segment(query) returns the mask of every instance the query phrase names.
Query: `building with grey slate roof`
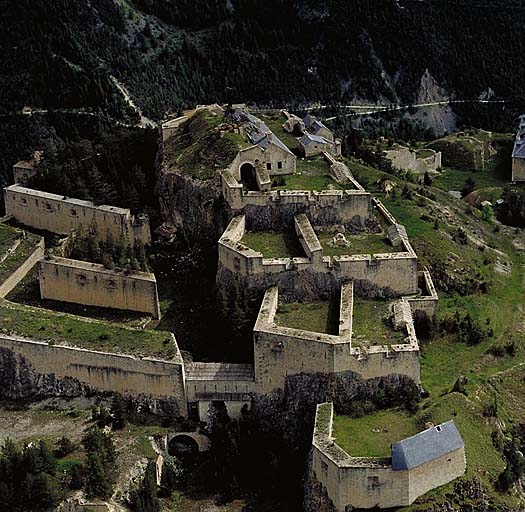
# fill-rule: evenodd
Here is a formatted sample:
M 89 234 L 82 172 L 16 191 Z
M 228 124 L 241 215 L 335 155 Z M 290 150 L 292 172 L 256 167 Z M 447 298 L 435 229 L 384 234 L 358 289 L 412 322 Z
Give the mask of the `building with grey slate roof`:
M 312 446 L 312 473 L 332 502 L 335 510 L 341 512 L 357 509 L 380 509 L 407 506 L 411 504 L 420 496 L 435 488 L 451 482 L 465 473 L 466 465 L 464 443 L 453 421 L 449 421 L 429 428 L 415 435 L 393 444 L 391 458 L 367 457 L 355 457 L 343 450 L 332 436 L 334 412 L 333 403 L 318 404 Z
M 514 144 L 512 155 L 512 182 L 520 182 L 525 181 L 525 115 L 520 116 L 520 122 Z

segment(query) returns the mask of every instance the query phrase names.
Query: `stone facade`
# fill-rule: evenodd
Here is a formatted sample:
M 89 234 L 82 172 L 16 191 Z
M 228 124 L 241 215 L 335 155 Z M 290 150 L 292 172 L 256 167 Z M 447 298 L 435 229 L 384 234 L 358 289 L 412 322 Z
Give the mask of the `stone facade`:
M 108 270 L 102 265 L 64 258 L 54 257 L 42 259 L 39 263 L 39 281 L 41 298 L 101 307 L 120 309 L 141 312 L 151 314 L 155 319 L 160 319 L 160 308 L 155 277 L 152 273 L 116 270 Z
M 146 396 L 155 399 L 166 399 L 176 404 L 180 416 L 187 416 L 187 407 L 183 361 L 178 349 L 175 357 L 168 361 L 144 357 L 140 358 L 128 355 L 102 352 L 46 343 L 9 335 L 3 334 L 0 337 L 0 346 L 22 356 L 41 374 L 53 374 L 60 378 L 71 377 L 100 391 L 111 391 L 133 396 Z M 174 337 L 171 341 L 176 345 Z
M 20 161 L 16 163 L 13 167 L 13 175 L 15 184 L 23 184 L 25 183 L 36 174 L 35 164 L 34 159 L 30 161 Z
M 374 345 L 364 348 L 352 347 L 353 286 L 351 282 L 342 286 L 340 300 L 340 314 L 338 335 L 323 334 L 280 326 L 275 323 L 275 316 L 278 306 L 278 288 L 272 288 L 267 291 L 263 300 L 254 330 L 255 388 L 258 393 L 268 393 L 276 389 L 283 389 L 286 376 L 302 373 L 335 373 L 351 371 L 360 375 L 364 380 L 396 374 L 405 375 L 420 385 L 419 348 L 411 317 L 404 329 L 406 336 L 404 343 L 395 345 Z
M 391 163 L 393 168 L 400 170 L 408 170 L 419 174 L 423 174 L 426 172 L 436 172 L 441 168 L 442 164 L 441 152 L 437 152 L 430 149 L 426 149 L 431 155 L 424 157 L 419 157 L 416 151 L 414 151 L 406 147 L 396 145 L 393 149 L 385 150 L 382 155 Z
M 520 124 L 516 136 L 512 154 L 512 176 L 511 180 L 514 182 L 520 182 L 525 181 L 525 115 L 520 116 Z
M 254 365 L 246 364 L 216 363 L 204 363 L 185 363 L 186 379 L 186 389 L 190 412 L 201 421 L 207 421 L 209 408 L 212 401 L 221 400 L 225 402 L 230 417 L 237 419 L 240 415 L 242 406 L 251 406 L 252 394 L 255 390 L 254 375 Z
M 131 214 L 129 209 L 103 205 L 97 206 L 92 202 L 61 196 L 27 188 L 17 185 L 4 188 L 4 196 L 6 213 L 26 226 L 59 234 L 68 235 L 74 230 L 82 229 L 86 232 L 94 223 L 97 227 L 96 232 L 100 238 L 106 238 L 110 232 L 114 240 L 118 241 L 123 236 L 131 245 L 137 240 L 148 245 L 151 241 L 149 221 L 146 216 L 136 217 Z
M 356 458 L 347 453 L 337 445 L 332 437 L 333 407 L 332 403 L 318 404 L 312 444 L 312 469 L 316 479 L 325 489 L 337 512 L 345 512 L 351 509 L 391 508 L 410 505 L 420 496 L 430 490 L 445 484 L 463 475 L 466 468 L 465 453 L 463 443 L 452 422 L 435 427 L 423 432 L 432 443 L 431 429 L 439 431 L 442 427 L 447 430 L 455 431 L 455 443 L 448 448 L 442 445 L 435 449 L 430 446 L 424 447 L 434 454 L 419 465 L 402 470 L 395 468 L 391 458 Z

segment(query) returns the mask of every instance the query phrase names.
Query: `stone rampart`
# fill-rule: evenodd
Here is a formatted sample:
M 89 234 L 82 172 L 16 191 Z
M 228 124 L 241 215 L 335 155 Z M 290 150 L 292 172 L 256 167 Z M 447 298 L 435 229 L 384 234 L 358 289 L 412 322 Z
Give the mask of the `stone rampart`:
M 179 416 L 187 416 L 187 410 L 183 361 L 179 351 L 171 361 L 120 354 L 95 351 L 32 340 L 12 335 L 0 334 L 0 346 L 22 356 L 41 374 L 53 374 L 60 378 L 70 377 L 101 391 L 117 392 L 132 396 L 145 396 L 157 399 L 167 399 L 177 405 Z M 174 337 L 171 341 L 177 346 Z
M 101 307 L 114 308 L 147 313 L 158 319 L 160 315 L 160 309 L 155 276 L 152 273 L 116 270 L 109 270 L 102 265 L 64 258 L 54 257 L 43 259 L 39 263 L 39 281 L 41 298 Z
M 131 245 L 137 240 L 148 245 L 151 241 L 150 226 L 146 216 L 136 217 L 131 214 L 130 210 L 113 206 L 103 205 L 98 206 L 91 202 L 57 195 L 16 185 L 4 188 L 4 194 L 6 214 L 12 216 L 19 222 L 27 226 L 59 234 L 69 235 L 72 230 L 83 229 L 85 233 L 91 226 L 96 225 L 97 236 L 102 239 L 111 234 L 114 240 L 118 240 L 123 236 Z
M 406 147 L 401 146 L 397 146 L 393 149 L 385 150 L 382 155 L 391 162 L 393 168 L 400 170 L 408 170 L 420 174 L 427 172 L 436 172 L 442 165 L 441 152 L 437 152 L 431 149 L 425 149 L 426 152 L 431 153 L 425 157 L 419 157 L 417 152 Z
M 410 505 L 418 497 L 430 490 L 445 484 L 463 475 L 465 471 L 465 454 L 463 446 L 449 451 L 444 450 L 442 455 L 434 458 L 425 463 L 404 470 L 394 469 L 391 458 L 363 458 L 353 457 L 335 444 L 332 434 L 334 410 L 331 402 L 317 405 L 316 417 L 312 445 L 312 469 L 316 480 L 323 485 L 337 512 L 345 512 L 349 509 L 391 508 Z M 432 448 L 428 446 L 422 450 Z
M 305 213 L 315 225 L 353 224 L 363 227 L 373 214 L 371 196 L 350 176 L 345 175 L 355 188 L 351 190 L 299 191 L 275 190 L 271 191 L 244 191 L 242 186 L 235 178 L 230 171 L 226 171 L 221 174 L 222 193 L 230 208 L 236 212 L 242 211 L 248 216 L 250 224 L 259 229 L 277 229 L 280 225 L 292 223 L 294 215 Z
M 364 348 L 352 346 L 353 284 L 348 282 L 341 288 L 339 330 L 339 335 L 323 334 L 276 325 L 275 316 L 278 306 L 278 288 L 272 288 L 267 291 L 263 300 L 254 330 L 254 346 L 256 389 L 257 393 L 267 393 L 284 386 L 286 376 L 301 373 L 335 373 L 351 371 L 366 379 L 397 374 L 409 376 L 416 384 L 420 384 L 419 347 L 412 322 L 407 325 L 405 343 L 390 345 L 374 345 Z
M 322 256 L 322 250 L 315 249 L 315 257 L 265 259 L 262 254 L 247 247 L 240 242 L 246 230 L 246 216 L 238 216 L 233 218 L 228 227 L 219 241 L 219 265 L 241 276 L 252 277 L 268 276 L 272 284 L 278 284 L 286 271 L 294 272 L 309 271 L 317 275 L 321 279 L 323 275 L 328 274 L 338 281 L 351 280 L 359 280 L 368 281 L 380 288 L 387 288 L 400 295 L 412 295 L 418 292 L 417 271 L 417 257 L 407 239 L 403 241 L 405 252 L 400 252 L 377 254 L 369 254 L 346 256 Z M 314 232 L 308 236 L 314 244 L 313 237 L 317 238 Z
M 0 298 L 5 298 L 22 280 L 44 255 L 45 249 L 44 240 L 42 237 L 32 254 L 10 275 L 6 278 L 4 282 L 0 284 Z

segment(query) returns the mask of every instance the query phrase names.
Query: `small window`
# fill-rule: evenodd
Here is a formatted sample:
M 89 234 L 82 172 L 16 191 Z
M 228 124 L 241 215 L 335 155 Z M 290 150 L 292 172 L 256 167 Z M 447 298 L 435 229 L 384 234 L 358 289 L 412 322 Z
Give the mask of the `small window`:
M 322 459 L 321 463 L 321 467 L 323 472 L 326 474 L 328 473 L 328 464 L 324 461 Z
M 380 487 L 379 477 L 375 476 L 370 476 L 368 477 L 367 478 L 367 485 L 368 489 L 372 490 L 377 489 Z
M 87 282 L 87 276 L 83 274 L 78 274 L 76 277 L 76 279 L 77 283 L 81 286 L 85 286 Z
M 270 163 L 268 163 L 266 164 L 267 170 L 271 170 L 272 168 L 272 164 Z
M 21 200 L 22 204 L 25 204 L 23 205 L 27 204 L 27 200 L 26 198 L 22 198 Z
M 437 425 L 439 426 L 436 426 L 436 430 L 439 432 L 441 432 L 442 428 L 441 430 L 441 426 Z
M 281 161 L 279 161 L 277 165 L 278 165 L 278 169 L 282 169 L 283 167 L 283 162 Z
M 117 282 L 114 280 L 111 279 L 107 281 L 106 285 L 108 290 L 113 290 L 117 288 Z
M 52 207 L 51 204 L 47 203 L 45 203 L 45 209 L 48 211 L 52 211 Z
M 77 210 L 73 208 L 70 209 L 70 214 L 75 217 L 78 216 Z

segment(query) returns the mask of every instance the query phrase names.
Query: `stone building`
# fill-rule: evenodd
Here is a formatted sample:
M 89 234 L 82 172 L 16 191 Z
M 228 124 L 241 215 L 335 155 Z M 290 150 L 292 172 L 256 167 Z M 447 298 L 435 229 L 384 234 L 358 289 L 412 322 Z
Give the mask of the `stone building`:
M 402 146 L 396 144 L 393 148 L 382 152 L 382 156 L 389 161 L 394 169 L 411 171 L 418 174 L 423 174 L 426 172 L 434 173 L 441 169 L 442 163 L 442 157 L 441 152 L 437 152 L 431 149 L 424 149 L 424 153 L 412 150 L 409 148 Z
M 97 237 L 106 238 L 110 232 L 115 242 L 123 237 L 132 245 L 136 240 L 148 245 L 151 241 L 151 235 L 149 221 L 146 215 L 138 216 L 132 215 L 129 209 L 105 205 L 98 206 L 91 202 L 67 197 L 31 189 L 16 184 L 3 189 L 6 213 L 26 226 L 59 234 L 68 235 L 73 231 L 83 229 L 86 233 L 94 224 Z
M 304 156 L 308 158 L 309 157 L 315 156 L 326 152 L 334 156 L 341 156 L 341 146 L 340 142 L 331 141 L 321 136 L 305 133 L 302 137 L 298 138 L 299 149 Z
M 147 313 L 156 319 L 160 319 L 160 308 L 155 277 L 153 273 L 106 269 L 103 265 L 59 257 L 43 258 L 39 263 L 39 281 L 41 298 L 101 307 L 112 308 Z
M 255 116 L 241 109 L 237 109 L 226 113 L 227 117 L 238 125 L 239 129 L 245 134 L 250 142 L 251 146 L 241 149 L 230 167 L 231 172 L 238 181 L 256 181 L 258 186 L 259 190 L 268 190 L 271 186 L 270 176 L 292 174 L 296 172 L 296 157 L 289 149 L 268 127 L 264 122 Z
M 512 176 L 511 180 L 514 182 L 518 182 L 525 181 L 525 115 L 520 116 L 520 124 L 516 136 L 512 153 Z
M 314 430 L 311 468 L 316 481 L 322 485 L 337 512 L 345 512 L 355 509 L 378 509 L 406 506 L 410 505 L 420 496 L 463 475 L 466 468 L 464 443 L 453 421 L 431 427 L 413 436 L 392 445 L 392 456 L 388 458 L 374 458 L 354 457 L 346 452 L 336 444 L 332 436 L 334 411 L 332 403 L 318 404 Z

